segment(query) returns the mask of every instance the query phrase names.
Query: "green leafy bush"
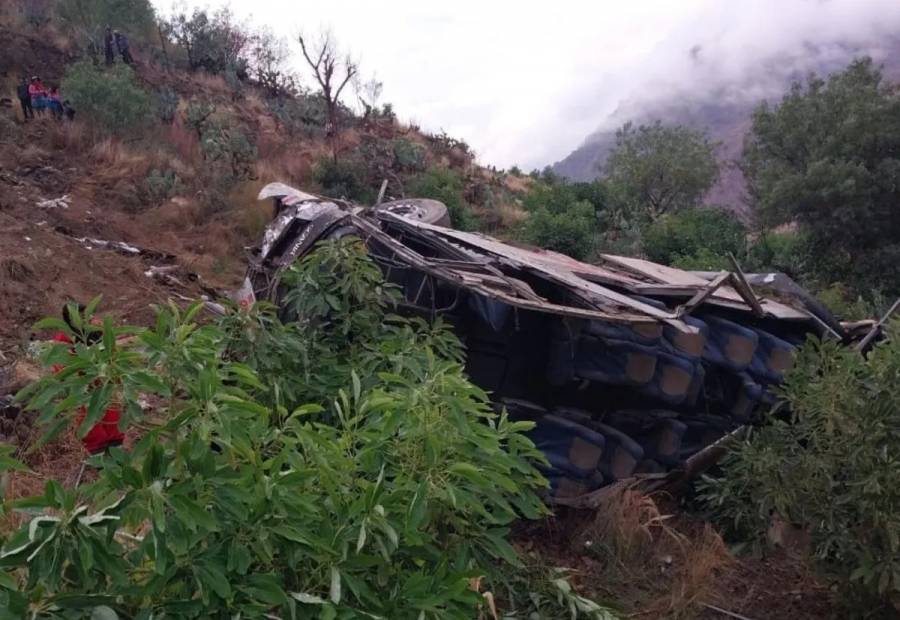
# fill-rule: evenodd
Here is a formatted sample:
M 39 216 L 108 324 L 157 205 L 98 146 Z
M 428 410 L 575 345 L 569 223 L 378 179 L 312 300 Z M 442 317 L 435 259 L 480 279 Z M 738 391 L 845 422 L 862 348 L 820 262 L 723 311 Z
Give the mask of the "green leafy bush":
M 685 268 L 704 270 L 729 269 L 728 253 L 738 256 L 744 255 L 746 231 L 743 225 L 731 214 L 723 210 L 708 208 L 696 208 L 663 215 L 646 227 L 643 234 L 643 248 L 647 257 L 653 261 Z
M 157 96 L 157 115 L 161 121 L 167 124 L 173 123 L 176 115 L 179 103 L 179 96 L 175 91 L 168 87 L 161 90 Z
M 418 198 L 428 198 L 438 200 L 444 203 L 447 207 L 453 227 L 462 230 L 475 230 L 478 226 L 478 221 L 464 197 L 465 184 L 463 178 L 451 169 L 434 166 L 413 178 L 407 186 L 407 195 Z
M 578 259 L 585 259 L 595 247 L 597 231 L 597 216 L 594 208 L 588 201 L 580 201 L 572 204 L 563 210 L 555 211 L 545 207 L 537 208 L 531 212 L 524 228 L 524 238 L 532 244 L 563 253 Z
M 392 145 L 395 166 L 401 170 L 412 172 L 420 172 L 425 170 L 425 165 L 426 151 L 423 146 L 409 140 L 400 138 L 393 140 Z
M 228 125 L 224 122 L 219 120 L 208 123 L 203 131 L 200 146 L 202 154 L 206 160 L 217 165 L 219 169 L 219 176 L 227 186 L 239 180 L 251 178 L 253 171 L 253 165 L 257 158 L 257 149 L 244 129 Z
M 755 431 L 748 439 L 736 445 L 725 458 L 720 478 L 705 480 L 702 497 L 722 522 L 741 535 L 761 539 L 774 516 L 807 530 L 812 540 L 812 558 L 824 573 L 838 578 L 851 593 L 871 597 L 875 608 L 900 594 L 900 462 L 900 398 L 896 388 L 900 367 L 900 325 L 894 324 L 888 341 L 879 345 L 865 358 L 853 349 L 831 342 L 811 342 L 802 348 L 781 392 L 790 410 L 789 419 L 773 418 L 768 425 Z
M 777 271 L 785 273 L 797 281 L 804 282 L 810 281 L 812 269 L 809 264 L 812 258 L 808 241 L 805 235 L 799 232 L 777 232 L 767 231 L 754 240 L 749 249 L 745 267 L 750 270 L 757 271 Z M 815 259 L 821 262 L 827 258 L 820 255 Z
M 322 194 L 334 198 L 347 199 L 363 203 L 373 203 L 377 195 L 367 182 L 367 171 L 365 166 L 355 158 L 346 158 L 336 161 L 332 158 L 323 157 L 318 161 L 313 171 L 313 179 L 319 184 Z
M 85 118 L 99 130 L 118 135 L 132 135 L 140 133 L 146 128 L 152 118 L 153 109 L 150 95 L 137 84 L 134 73 L 130 67 L 121 63 L 107 68 L 100 68 L 87 60 L 68 66 L 61 88 L 77 110 L 80 118 Z
M 181 185 L 181 181 L 177 174 L 171 170 L 160 171 L 154 168 L 146 178 L 144 183 L 145 189 L 150 200 L 155 203 L 158 203 L 168 199 L 175 195 Z
M 321 97 L 307 94 L 301 94 L 295 97 L 285 97 L 269 100 L 269 108 L 290 136 L 313 138 L 324 136 L 327 115 L 325 103 Z
M 198 304 L 183 312 L 173 305 L 159 308 L 153 329 L 116 328 L 106 319 L 101 343 L 52 347 L 44 360 L 64 367 L 35 384 L 26 394 L 51 438 L 72 422 L 79 404 L 88 411 L 79 432 L 95 424 L 111 400 L 122 405 L 124 424 L 140 426 L 144 434 L 128 452 L 116 448 L 98 460 L 99 476 L 78 495 L 50 481 L 43 496 L 18 502 L 16 508 L 44 511 L 4 543 L 0 560 L 0 606 L 15 614 L 44 618 L 92 617 L 397 618 L 475 618 L 485 599 L 470 585 L 481 577 L 483 590 L 505 583 L 524 566 L 508 540 L 509 524 L 518 517 L 535 518 L 546 513 L 535 492 L 546 484 L 531 464 L 541 456 L 522 432 L 529 426 L 493 413 L 483 392 L 465 379 L 461 364 L 462 346 L 446 327 L 390 315 L 395 296 L 357 240 L 328 243 L 292 269 L 285 283 L 287 323 L 263 304 L 235 311 L 215 323 L 197 324 Z M 560 596 L 536 600 L 532 617 L 528 592 L 516 592 L 524 617 L 558 618 L 571 608 L 571 617 L 610 618 L 607 610 L 578 596 L 558 576 L 548 587 Z M 89 330 L 94 304 L 76 322 L 77 331 Z M 138 403 L 141 394 L 157 405 L 149 416 Z M 48 320 L 38 327 L 69 330 L 61 321 Z M 118 343 L 115 336 L 136 335 L 131 343 Z
M 193 99 L 189 103 L 185 112 L 185 125 L 194 131 L 197 135 L 198 141 L 202 141 L 204 131 L 213 120 L 216 109 L 212 103 L 206 100 L 198 99 Z

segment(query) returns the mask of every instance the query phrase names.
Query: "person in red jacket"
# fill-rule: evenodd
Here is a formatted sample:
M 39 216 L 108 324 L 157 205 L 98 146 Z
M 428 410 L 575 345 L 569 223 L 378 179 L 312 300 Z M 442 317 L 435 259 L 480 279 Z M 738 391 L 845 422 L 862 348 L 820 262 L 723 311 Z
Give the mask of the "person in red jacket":
M 47 90 L 38 76 L 33 76 L 28 90 L 31 100 L 33 110 L 37 112 L 38 116 L 43 116 L 45 110 L 47 106 Z
M 90 429 L 82 439 L 83 446 L 91 455 L 103 452 L 110 447 L 122 444 L 125 436 L 119 428 L 121 413 L 120 409 L 114 405 L 108 406 L 102 419 Z M 53 336 L 53 341 L 70 345 L 74 344 L 71 338 L 62 331 Z M 88 345 L 96 344 L 102 336 L 97 332 L 85 334 L 84 339 Z M 63 318 L 72 330 L 77 333 L 75 326 L 69 311 L 69 307 L 65 306 L 63 312 Z M 80 425 L 86 415 L 86 408 L 81 406 L 76 421 Z M 57 365 L 52 368 L 53 372 L 58 372 L 63 368 Z M 79 305 L 79 312 L 83 311 L 84 307 Z

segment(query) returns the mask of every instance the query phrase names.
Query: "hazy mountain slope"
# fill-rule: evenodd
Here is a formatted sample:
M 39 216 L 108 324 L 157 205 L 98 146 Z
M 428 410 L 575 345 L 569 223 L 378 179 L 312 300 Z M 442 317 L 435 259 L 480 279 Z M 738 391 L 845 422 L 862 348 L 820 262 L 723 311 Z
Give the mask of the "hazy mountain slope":
M 707 203 L 725 206 L 739 212 L 746 212 L 747 206 L 744 197 L 744 179 L 734 163 L 740 156 L 744 136 L 749 129 L 752 110 L 763 99 L 776 103 L 794 80 L 803 79 L 811 73 L 823 75 L 839 70 L 857 57 L 868 54 L 884 65 L 885 76 L 893 80 L 900 80 L 900 38 L 895 38 L 866 47 L 839 43 L 824 45 L 805 44 L 801 48 L 803 53 L 776 55 L 762 61 L 746 73 L 742 80 L 724 83 L 710 87 L 709 83 L 685 84 L 682 91 L 672 91 L 662 95 L 636 96 L 621 102 L 600 128 L 585 139 L 584 143 L 552 167 L 555 172 L 573 180 L 589 180 L 599 176 L 608 154 L 615 143 L 615 130 L 626 122 L 644 123 L 660 120 L 667 124 L 683 124 L 707 131 L 711 138 L 720 144 L 718 151 L 722 172 L 719 181 L 706 198 Z M 699 56 L 697 49 L 691 49 L 691 56 Z M 701 76 L 703 72 L 699 67 L 696 75 Z

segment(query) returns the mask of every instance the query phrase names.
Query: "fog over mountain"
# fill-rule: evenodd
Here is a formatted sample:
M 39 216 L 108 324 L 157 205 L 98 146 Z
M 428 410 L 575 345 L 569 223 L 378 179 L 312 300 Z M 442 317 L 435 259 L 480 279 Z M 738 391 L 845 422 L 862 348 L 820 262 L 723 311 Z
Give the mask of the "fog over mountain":
M 707 203 L 724 205 L 739 211 L 743 210 L 743 179 L 732 163 L 739 157 L 753 108 L 763 100 L 778 102 L 793 81 L 806 79 L 812 72 L 822 76 L 843 68 L 855 58 L 867 55 L 884 65 L 886 77 L 900 80 L 900 2 L 832 0 L 816 2 L 795 2 L 721 3 L 698 15 L 697 19 L 660 42 L 649 56 L 651 65 L 636 74 L 633 85 L 621 88 L 621 98 L 579 148 L 552 166 L 556 172 L 575 180 L 596 178 L 615 139 L 615 129 L 628 121 L 638 123 L 659 120 L 668 124 L 684 124 L 707 131 L 713 140 L 720 143 L 719 156 L 723 165 L 721 179 L 707 198 Z M 569 105 L 569 114 L 592 114 L 591 101 L 604 101 L 608 94 L 593 96 Z

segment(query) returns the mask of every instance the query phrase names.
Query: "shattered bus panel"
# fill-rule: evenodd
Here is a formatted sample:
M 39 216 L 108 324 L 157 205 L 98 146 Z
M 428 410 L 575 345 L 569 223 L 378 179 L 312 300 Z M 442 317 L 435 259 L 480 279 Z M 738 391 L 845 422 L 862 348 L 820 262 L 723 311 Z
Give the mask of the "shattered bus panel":
M 275 199 L 277 214 L 254 254 L 241 295 L 244 302 L 263 298 L 277 303 L 280 273 L 321 240 L 353 234 L 361 238 L 389 281 L 402 288 L 405 312 L 431 318 L 441 315 L 452 324 L 467 348 L 467 371 L 472 381 L 488 391 L 496 407 L 505 407 L 511 416 L 536 422 L 530 436 L 547 457 L 552 499 L 559 501 L 583 495 L 613 481 L 692 468 L 718 440 L 753 420 L 773 402 L 772 389 L 790 368 L 796 348 L 808 336 L 841 327 L 791 281 L 793 296 L 759 297 L 751 286 L 755 274 L 688 272 L 629 257 L 601 255 L 597 265 L 586 264 L 559 253 L 509 244 L 481 234 L 454 230 L 437 224 L 446 222 L 446 208 L 434 201 L 405 200 L 367 208 L 307 194 L 276 183 L 264 189 L 260 197 Z

